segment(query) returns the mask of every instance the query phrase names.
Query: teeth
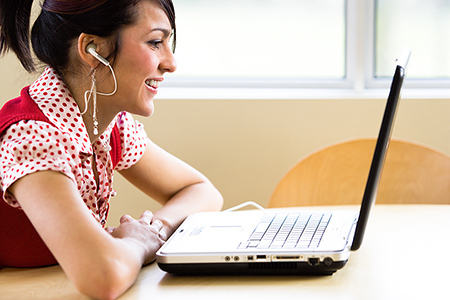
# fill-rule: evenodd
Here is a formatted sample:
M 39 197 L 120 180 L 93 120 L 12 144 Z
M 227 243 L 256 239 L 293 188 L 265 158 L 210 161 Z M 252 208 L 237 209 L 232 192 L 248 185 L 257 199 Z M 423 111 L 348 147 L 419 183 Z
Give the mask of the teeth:
M 145 83 L 149 86 L 157 88 L 159 85 L 159 81 L 153 80 L 146 80 Z

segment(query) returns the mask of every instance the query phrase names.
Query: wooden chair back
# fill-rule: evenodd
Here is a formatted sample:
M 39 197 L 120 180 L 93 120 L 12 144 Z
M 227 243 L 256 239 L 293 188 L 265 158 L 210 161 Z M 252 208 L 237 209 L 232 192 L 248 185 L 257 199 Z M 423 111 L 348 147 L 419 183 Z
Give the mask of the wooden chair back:
M 292 169 L 285 176 L 278 184 L 269 202 L 269 207 L 312 206 L 317 205 L 345 205 L 360 204 L 362 199 L 376 142 L 376 139 L 356 139 L 327 147 L 312 154 L 303 159 Z M 384 168 L 380 182 L 376 204 L 450 204 L 450 156 L 444 154 L 427 147 L 406 141 L 391 140 Z

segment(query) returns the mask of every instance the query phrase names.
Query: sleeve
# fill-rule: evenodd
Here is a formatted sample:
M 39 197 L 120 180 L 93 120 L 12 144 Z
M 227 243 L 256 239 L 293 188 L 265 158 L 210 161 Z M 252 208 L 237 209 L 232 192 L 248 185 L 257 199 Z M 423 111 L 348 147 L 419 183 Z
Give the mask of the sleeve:
M 118 125 L 122 147 L 122 156 L 120 161 L 116 166 L 115 170 L 124 170 L 129 168 L 138 162 L 143 155 L 147 146 L 148 138 L 143 125 L 139 122 L 133 119 L 130 113 L 123 112 L 118 120 Z
M 77 167 L 79 158 L 75 148 L 63 134 L 55 128 L 39 121 L 22 121 L 11 126 L 0 139 L 0 188 L 3 192 L 3 200 L 13 207 L 19 207 L 18 203 L 14 198 L 12 194 L 8 193 L 8 189 L 14 182 L 23 177 L 34 172 L 46 170 L 51 170 L 61 172 L 76 182 L 76 177 L 74 171 Z

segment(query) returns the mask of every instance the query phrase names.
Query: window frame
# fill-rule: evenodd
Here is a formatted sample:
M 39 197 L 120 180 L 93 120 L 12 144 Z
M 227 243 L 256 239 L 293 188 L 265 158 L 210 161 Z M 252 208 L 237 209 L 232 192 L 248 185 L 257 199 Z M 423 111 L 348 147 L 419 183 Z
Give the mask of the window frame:
M 244 78 L 227 79 L 189 78 L 173 78 L 169 75 L 160 92 L 159 98 L 168 99 L 331 99 L 384 98 L 391 82 L 390 78 L 374 78 L 375 52 L 375 12 L 376 0 L 346 0 L 345 5 L 346 22 L 345 43 L 345 77 L 341 79 L 252 79 Z M 404 84 L 403 97 L 416 98 L 449 98 L 450 92 L 450 79 L 407 79 Z
M 377 78 L 374 76 L 375 72 L 375 51 L 376 47 L 375 34 L 375 26 L 376 28 L 375 20 L 376 0 L 367 0 L 360 9 L 361 15 L 368 21 L 359 23 L 364 27 L 364 36 L 359 38 L 359 43 L 364 43 L 366 47 L 361 47 L 362 49 L 361 55 L 365 56 L 364 63 L 364 75 L 365 81 L 364 88 L 369 89 L 388 88 L 391 82 L 391 78 Z M 429 90 L 433 89 L 440 94 L 443 93 L 449 96 L 450 79 L 425 79 L 407 78 L 404 83 L 404 89 L 410 89 Z M 411 58 L 414 59 L 414 51 L 412 51 Z M 347 0 L 353 2 L 358 0 Z

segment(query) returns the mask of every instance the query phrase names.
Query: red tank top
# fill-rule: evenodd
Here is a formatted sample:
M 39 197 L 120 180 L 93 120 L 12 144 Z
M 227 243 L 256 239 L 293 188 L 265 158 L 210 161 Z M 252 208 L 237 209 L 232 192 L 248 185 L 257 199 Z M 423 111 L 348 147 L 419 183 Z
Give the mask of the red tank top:
M 4 267 L 39 267 L 57 264 L 56 260 L 39 235 L 25 214 L 21 209 L 14 208 L 7 204 L 3 199 L 3 192 L 0 190 L 0 269 Z M 43 121 L 52 124 L 39 108 L 29 95 L 27 86 L 21 92 L 21 96 L 7 102 L 0 111 L 0 137 L 4 134 L 8 127 L 22 120 L 32 120 Z M 120 162 L 121 154 L 121 146 L 119 130 L 116 124 L 112 132 L 110 142 L 111 148 L 110 152 L 113 168 Z

